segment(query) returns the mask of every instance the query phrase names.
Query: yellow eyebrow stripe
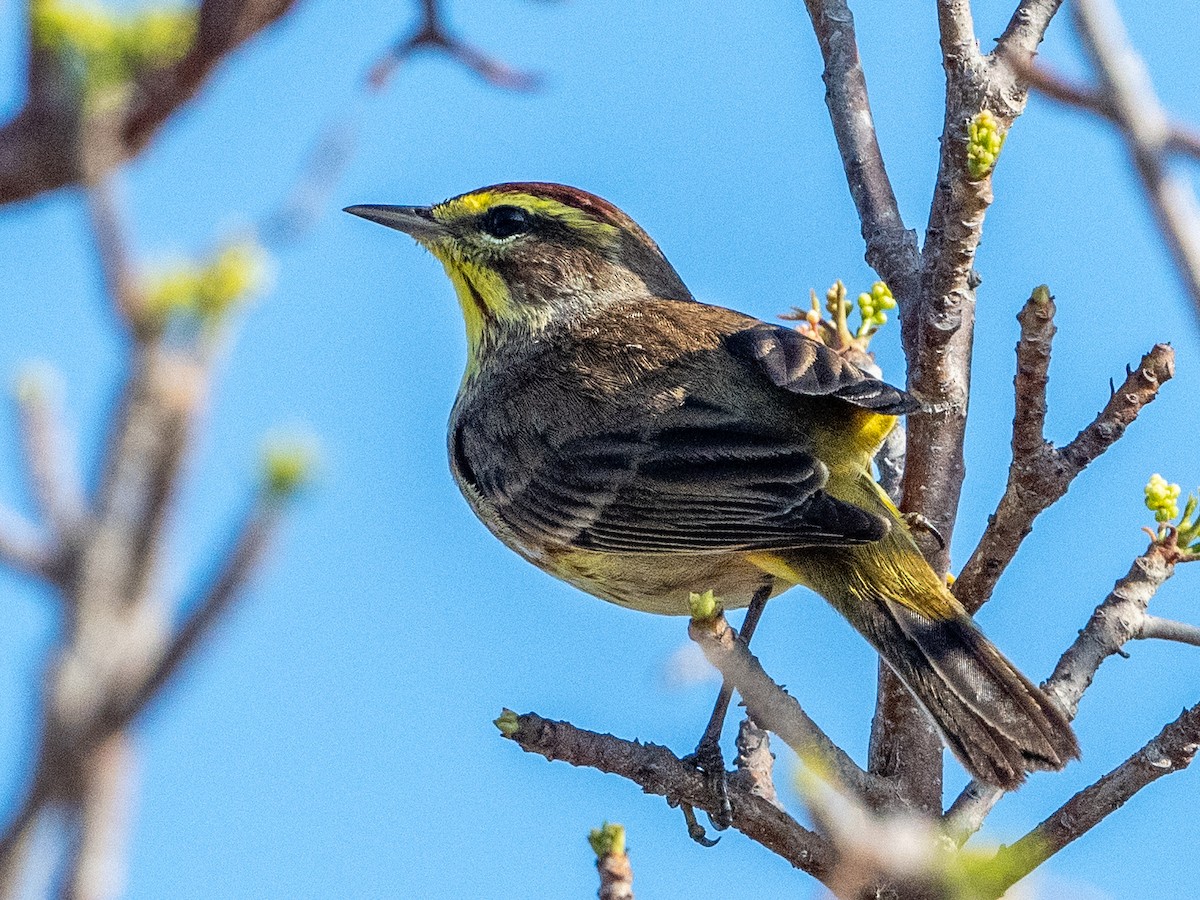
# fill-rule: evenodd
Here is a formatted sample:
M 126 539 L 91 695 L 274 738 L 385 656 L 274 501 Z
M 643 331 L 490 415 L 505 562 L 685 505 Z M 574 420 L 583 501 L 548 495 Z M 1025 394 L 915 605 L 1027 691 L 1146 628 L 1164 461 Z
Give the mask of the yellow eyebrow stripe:
M 433 215 L 440 222 L 450 222 L 479 215 L 496 206 L 503 205 L 517 206 L 530 212 L 556 219 L 572 230 L 585 233 L 607 244 L 615 241 L 619 235 L 619 229 L 615 226 L 597 219 L 577 208 L 552 199 L 519 192 L 498 192 L 485 191 L 470 194 L 446 201 L 433 207 Z

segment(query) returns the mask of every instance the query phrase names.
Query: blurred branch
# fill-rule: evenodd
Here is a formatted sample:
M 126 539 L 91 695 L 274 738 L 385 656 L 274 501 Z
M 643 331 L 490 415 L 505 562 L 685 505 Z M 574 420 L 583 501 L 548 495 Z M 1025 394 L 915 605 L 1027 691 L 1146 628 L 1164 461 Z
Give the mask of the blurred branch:
M 1077 83 L 1043 64 L 1013 62 L 1023 80 L 1039 94 L 1063 104 L 1096 114 L 1113 124 L 1120 125 L 1117 115 L 1106 94 L 1089 86 Z M 1193 126 L 1176 121 L 1169 121 L 1167 125 L 1166 150 L 1178 153 L 1200 160 L 1200 133 Z
M 87 755 L 80 787 L 78 825 L 69 849 L 61 895 L 66 900 L 115 900 L 124 893 L 124 872 L 130 813 L 130 773 L 133 748 L 129 735 L 117 732 L 102 741 Z
M 130 86 L 129 102 L 118 107 L 110 130 L 119 137 L 114 165 L 137 154 L 148 144 L 171 114 L 196 95 L 216 66 L 247 40 L 291 10 L 297 0 L 202 0 L 199 10 L 199 25 L 194 41 L 183 58 L 165 70 L 147 71 Z M 30 48 L 27 99 L 18 113 L 0 128 L 0 205 L 15 202 L 82 180 L 84 176 L 78 154 L 80 117 L 78 96 L 65 86 L 59 67 L 46 51 Z
M 1170 169 L 1168 156 L 1177 147 L 1172 136 L 1178 136 L 1158 98 L 1144 61 L 1131 44 L 1118 10 L 1112 0 L 1077 0 L 1072 5 L 1075 27 L 1098 75 L 1102 104 L 1111 111 L 1111 119 L 1121 131 L 1162 234 L 1170 249 L 1177 268 L 1196 310 L 1200 315 L 1200 204 L 1189 180 Z
M 1076 794 L 1037 827 L 1011 846 L 1000 848 L 994 869 L 999 875 L 990 896 L 999 896 L 1010 886 L 1118 809 L 1138 792 L 1161 777 L 1181 771 L 1190 765 L 1200 747 L 1200 703 L 1186 710 L 1134 755 L 1092 785 Z
M 27 479 L 34 499 L 57 544 L 68 542 L 85 515 L 82 478 L 77 466 L 72 442 L 65 425 L 54 376 L 43 379 L 39 373 L 27 371 L 22 377 L 17 392 L 17 403 Z
M 1114 390 L 1104 409 L 1066 447 L 1056 448 L 1043 436 L 1055 305 L 1046 286 L 1036 288 L 1018 316 L 1022 331 L 1017 346 L 1017 371 L 1014 381 L 1016 404 L 1012 441 L 1012 456 L 1006 489 L 977 546 L 953 586 L 953 592 L 970 612 L 978 610 L 990 597 L 995 585 L 1033 526 L 1036 517 L 1063 496 L 1076 476 L 1118 440 L 1146 405 L 1154 400 L 1162 384 L 1174 376 L 1174 352 L 1167 344 L 1156 345 L 1127 376 L 1120 388 Z
M 493 86 L 514 91 L 532 91 L 541 84 L 541 76 L 516 69 L 492 57 L 458 37 L 447 25 L 442 0 L 419 0 L 420 18 L 416 27 L 411 33 L 397 41 L 381 59 L 374 64 L 367 77 L 370 85 L 377 90 L 382 89 L 398 67 L 420 50 L 430 50 L 444 54 L 463 65 Z
M 722 798 L 705 775 L 661 746 L 626 740 L 577 728 L 569 723 L 548 720 L 532 713 L 519 715 L 507 710 L 498 721 L 502 733 L 525 751 L 627 778 L 642 787 L 645 792 L 665 797 L 672 803 L 685 803 L 714 815 L 721 812 Z M 769 801 L 732 784 L 727 789 L 733 812 L 733 827 L 802 870 L 827 883 L 835 861 L 833 849 L 826 839 L 802 826 Z
M 36 532 L 35 528 L 7 507 L 0 506 L 0 562 L 23 574 L 57 582 L 58 576 L 56 555 L 53 547 Z
M 185 662 L 193 656 L 198 646 L 241 595 L 256 572 L 278 528 L 282 509 L 279 502 L 260 497 L 243 523 L 231 548 L 224 553 L 217 573 L 198 600 L 190 605 L 191 611 L 160 656 L 128 698 L 106 714 L 104 724 L 107 729 L 121 728 L 138 715 L 176 674 Z
M 137 330 L 140 312 L 145 308 L 141 286 L 132 262 L 124 225 L 114 194 L 115 188 L 111 175 L 104 174 L 84 188 L 89 221 L 100 267 L 110 300 L 124 323 Z

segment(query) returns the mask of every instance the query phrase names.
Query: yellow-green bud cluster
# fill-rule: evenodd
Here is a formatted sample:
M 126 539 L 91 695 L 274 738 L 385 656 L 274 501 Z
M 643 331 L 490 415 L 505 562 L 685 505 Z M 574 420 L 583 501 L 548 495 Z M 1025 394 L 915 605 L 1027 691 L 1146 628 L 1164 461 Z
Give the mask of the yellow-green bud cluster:
M 227 244 L 216 251 L 209 259 L 199 263 L 184 261 L 156 274 L 147 276 L 143 285 L 144 309 L 148 317 L 161 324 L 174 317 L 192 317 L 209 326 L 219 323 L 230 310 L 256 292 L 264 281 L 265 251 L 254 241 L 240 241 Z
M 1179 516 L 1178 499 L 1182 491 L 1178 484 L 1168 483 L 1160 474 L 1154 473 L 1145 487 L 1145 503 L 1148 509 L 1154 513 L 1156 522 L 1161 524 L 1171 522 Z
M 989 110 L 983 110 L 971 119 L 967 127 L 967 169 L 972 180 L 980 180 L 991 174 L 1006 139 L 1006 132 L 1002 130 L 999 122 Z
M 165 68 L 182 58 L 194 40 L 198 18 L 195 8 L 175 7 L 155 7 L 122 16 L 91 3 L 67 3 L 62 0 L 30 0 L 31 37 L 34 47 L 56 54 L 76 80 L 84 103 L 92 102 L 105 92 L 134 80 L 141 71 Z
M 268 496 L 277 499 L 289 499 L 310 483 L 317 463 L 318 453 L 314 439 L 301 436 L 291 435 L 275 437 L 267 441 L 264 447 L 261 464 L 263 487 Z
M 890 288 L 883 281 L 875 281 L 869 293 L 861 293 L 857 299 L 857 304 L 862 320 L 855 337 L 861 338 L 866 337 L 878 330 L 888 319 L 886 311 L 896 308 L 896 302 Z
M 1159 526 L 1158 535 L 1160 539 L 1168 536 L 1173 528 L 1175 545 L 1180 549 L 1191 553 L 1194 558 L 1200 553 L 1200 517 L 1196 515 L 1200 500 L 1196 493 L 1188 494 L 1181 516 L 1178 504 L 1182 491 L 1178 484 L 1167 482 L 1160 474 L 1154 473 L 1145 487 L 1145 501 L 1147 508 L 1152 511 Z
M 604 822 L 601 828 L 591 830 L 588 837 L 589 842 L 598 860 L 612 855 L 625 855 L 625 829 L 621 824 Z

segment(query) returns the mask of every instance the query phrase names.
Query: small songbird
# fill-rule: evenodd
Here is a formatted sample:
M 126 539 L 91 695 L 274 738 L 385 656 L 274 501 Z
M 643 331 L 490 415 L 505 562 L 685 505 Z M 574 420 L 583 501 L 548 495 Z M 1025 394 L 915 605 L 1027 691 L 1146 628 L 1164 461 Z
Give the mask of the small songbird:
M 503 542 L 533 564 L 598 597 L 641 611 L 686 615 L 690 593 L 711 589 L 727 608 L 745 607 L 759 590 L 776 594 L 800 583 L 819 593 L 873 645 L 936 723 L 949 747 L 973 776 L 1004 789 L 1018 786 L 1030 769 L 1059 769 L 1078 754 L 1077 741 L 1061 709 L 1018 671 L 981 632 L 920 553 L 903 518 L 872 476 L 872 458 L 900 415 L 915 407 L 908 394 L 866 374 L 819 341 L 731 310 L 697 302 L 653 240 L 623 212 L 601 198 L 571 187 L 542 183 L 508 183 L 476 190 L 430 207 L 354 206 L 346 211 L 410 234 L 443 264 L 463 309 L 468 341 L 468 366 L 450 418 L 448 446 L 453 476 L 476 515 Z

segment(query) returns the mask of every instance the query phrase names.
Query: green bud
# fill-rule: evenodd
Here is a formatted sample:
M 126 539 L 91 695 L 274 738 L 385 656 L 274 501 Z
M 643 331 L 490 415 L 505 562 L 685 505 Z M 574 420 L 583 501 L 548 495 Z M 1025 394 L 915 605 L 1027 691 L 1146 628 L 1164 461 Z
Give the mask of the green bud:
M 588 837 L 589 842 L 597 858 L 602 859 L 609 855 L 625 855 L 625 829 L 621 824 L 604 822 L 601 828 L 591 830 Z
M 721 611 L 719 599 L 715 597 L 713 590 L 709 589 L 702 593 L 690 592 L 688 602 L 691 618 L 696 621 L 708 621 L 714 619 Z
M 493 724 L 497 727 L 503 736 L 509 738 L 516 734 L 520 727 L 519 716 L 513 711 L 504 707 L 501 714 L 497 719 L 493 720 Z
M 318 457 L 316 442 L 310 437 L 292 434 L 270 438 L 265 443 L 261 462 L 263 489 L 269 497 L 282 500 L 290 499 L 311 482 Z

